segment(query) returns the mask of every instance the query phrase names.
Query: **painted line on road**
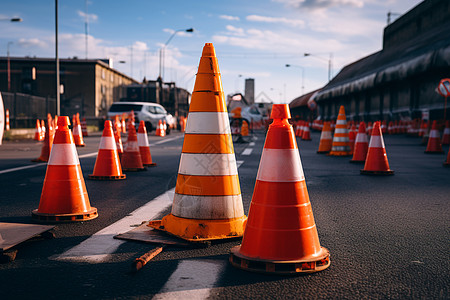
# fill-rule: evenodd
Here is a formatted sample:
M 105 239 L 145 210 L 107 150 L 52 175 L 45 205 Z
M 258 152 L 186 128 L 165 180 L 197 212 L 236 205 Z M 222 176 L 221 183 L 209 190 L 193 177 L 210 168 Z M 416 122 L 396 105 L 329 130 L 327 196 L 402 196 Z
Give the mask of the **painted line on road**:
M 150 144 L 150 146 L 164 143 L 178 139 L 184 137 L 184 135 L 180 135 L 182 136 L 177 136 L 169 139 L 165 139 L 154 143 Z
M 251 154 L 253 150 L 253 148 L 246 148 L 242 153 L 242 155 L 247 155 L 247 156 Z
M 0 171 L 0 174 L 10 173 L 11 172 L 23 170 L 33 168 L 43 166 L 48 164 L 46 163 L 41 163 L 37 164 L 31 165 L 26 166 L 18 167 L 5 170 Z
M 250 142 L 249 145 L 251 147 L 255 146 L 255 142 Z

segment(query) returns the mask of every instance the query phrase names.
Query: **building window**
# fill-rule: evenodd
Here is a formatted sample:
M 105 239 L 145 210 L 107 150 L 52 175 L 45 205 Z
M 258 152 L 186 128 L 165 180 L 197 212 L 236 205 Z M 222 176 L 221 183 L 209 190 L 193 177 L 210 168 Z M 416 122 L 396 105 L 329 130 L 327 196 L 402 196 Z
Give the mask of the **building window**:
M 104 69 L 102 69 L 102 71 L 101 75 L 102 79 L 105 79 L 106 77 L 106 73 Z
M 113 82 L 114 82 L 114 76 L 112 72 L 110 75 L 110 81 Z

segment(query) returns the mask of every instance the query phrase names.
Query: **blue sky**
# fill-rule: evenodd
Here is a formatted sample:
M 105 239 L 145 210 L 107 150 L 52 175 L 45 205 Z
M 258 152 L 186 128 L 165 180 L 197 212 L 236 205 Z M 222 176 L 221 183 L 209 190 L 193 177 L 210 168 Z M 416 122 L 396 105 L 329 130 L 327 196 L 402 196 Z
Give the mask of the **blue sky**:
M 328 61 L 332 56 L 333 76 L 345 65 L 381 49 L 383 29 L 386 25 L 388 11 L 402 15 L 422 1 L 416 0 L 275 0 L 179 1 L 171 0 L 157 1 L 131 0 L 125 1 L 109 0 L 59 0 L 59 56 L 63 58 L 74 57 L 85 58 L 85 20 L 88 19 L 88 58 L 113 58 L 115 68 L 139 81 L 144 77 L 155 80 L 159 73 L 159 50 L 175 30 L 194 28 L 194 33 L 178 32 L 166 47 L 164 79 L 192 91 L 196 70 L 204 43 L 212 42 L 216 48 L 225 94 L 243 91 L 245 78 L 255 78 L 255 96 L 265 94 L 276 103 L 287 103 L 302 93 L 302 82 L 305 93 L 324 86 L 328 80 Z M 54 0 L 1 0 L 0 5 L 0 56 L 6 56 L 8 42 L 11 56 L 55 57 L 54 36 Z M 22 17 L 23 23 L 12 23 L 4 20 L 13 17 Z M 310 53 L 314 56 L 305 57 L 303 53 Z M 286 68 L 284 64 L 291 64 L 292 68 Z

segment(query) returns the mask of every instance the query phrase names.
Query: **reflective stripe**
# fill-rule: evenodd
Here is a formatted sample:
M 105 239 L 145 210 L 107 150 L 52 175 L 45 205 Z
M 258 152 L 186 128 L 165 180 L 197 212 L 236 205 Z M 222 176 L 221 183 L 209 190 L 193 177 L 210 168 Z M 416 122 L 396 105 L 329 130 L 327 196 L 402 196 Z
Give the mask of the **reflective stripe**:
M 322 131 L 320 139 L 322 140 L 325 139 L 330 139 L 331 141 L 332 137 L 331 132 L 329 131 Z
M 202 176 L 215 175 L 238 175 L 237 170 L 235 156 L 234 154 L 200 154 L 182 153 L 181 156 L 178 173 L 186 175 L 198 175 Z
M 185 131 L 187 133 L 220 134 L 231 134 L 228 115 L 226 112 L 191 112 L 188 116 L 187 125 Z
M 114 138 L 112 137 L 102 137 L 100 141 L 100 144 L 99 149 L 101 149 L 112 150 L 117 149 L 116 146 L 116 142 Z
M 348 136 L 346 137 L 336 137 L 336 135 L 333 139 L 333 142 L 348 142 L 349 140 Z
M 440 135 L 438 131 L 436 130 L 431 130 L 430 135 L 429 133 L 429 138 L 439 138 L 440 140 Z
M 366 134 L 358 133 L 355 140 L 355 143 L 368 143 L 368 139 Z
M 230 134 L 219 135 L 211 134 L 185 134 L 184 139 L 182 150 L 183 153 L 230 153 L 228 154 L 234 153 L 233 143 Z
M 81 129 L 80 125 L 76 125 L 78 126 L 73 127 L 73 135 L 80 135 Z
M 369 147 L 370 148 L 385 148 L 384 141 L 382 137 L 378 135 L 373 135 L 370 140 Z
M 78 156 L 75 145 L 72 143 L 70 144 L 53 144 L 50 155 L 48 163 L 48 165 L 80 165 L 79 161 Z
M 298 149 L 270 149 L 264 148 L 262 154 L 257 176 L 257 180 L 272 182 L 293 182 L 305 180 L 302 166 Z
M 338 151 L 350 152 L 350 147 L 348 146 L 333 146 L 331 150 L 331 152 L 340 152 Z
M 128 141 L 126 144 L 125 152 L 126 151 L 139 151 L 138 146 L 138 142 L 136 141 Z
M 242 217 L 244 214 L 241 195 L 219 196 L 200 196 L 184 195 L 175 193 L 172 208 L 172 214 L 179 217 L 198 219 L 225 219 Z
M 346 125 L 347 124 L 346 120 L 337 120 L 336 125 Z
M 335 134 L 348 134 L 348 129 L 344 128 L 336 128 L 335 130 Z
M 189 195 L 214 196 L 237 195 L 241 194 L 238 175 L 234 175 L 226 176 L 228 175 L 210 176 L 199 176 L 178 174 L 175 192 L 180 194 Z
M 148 137 L 147 134 L 142 133 L 138 133 L 137 135 L 138 145 L 140 147 L 149 147 Z
M 446 135 L 450 135 L 450 128 L 445 128 L 443 134 Z

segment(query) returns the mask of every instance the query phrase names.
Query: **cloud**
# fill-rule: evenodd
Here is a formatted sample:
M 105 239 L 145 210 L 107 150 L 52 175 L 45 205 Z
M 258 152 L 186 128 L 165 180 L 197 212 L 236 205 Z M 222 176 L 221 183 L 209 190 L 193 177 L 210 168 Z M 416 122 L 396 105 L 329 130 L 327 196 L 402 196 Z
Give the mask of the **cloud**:
M 227 25 L 226 28 L 228 30 L 229 34 L 235 35 L 238 36 L 243 36 L 244 34 L 244 29 L 232 26 L 233 25 Z
M 297 8 L 303 8 L 313 10 L 322 9 L 326 9 L 331 7 L 340 6 L 349 6 L 356 7 L 360 8 L 364 6 L 364 0 L 272 0 L 274 1 L 286 4 L 287 6 Z
M 48 46 L 48 42 L 35 38 L 27 39 L 21 38 L 17 43 L 20 47 L 29 48 L 47 48 Z
M 224 15 L 220 15 L 219 18 L 224 19 L 230 21 L 238 21 L 240 20 L 239 17 L 235 16 Z
M 97 21 L 98 21 L 98 16 L 95 14 L 86 14 L 85 12 L 78 10 L 77 13 L 79 16 L 83 18 L 84 21 L 87 17 L 88 22 L 93 23 Z
M 283 17 L 279 18 L 273 17 L 254 15 L 249 15 L 245 18 L 249 21 L 255 22 L 274 23 L 280 23 L 286 25 L 290 25 L 288 26 L 303 28 L 305 24 L 306 23 L 302 20 L 292 19 L 288 19 Z

